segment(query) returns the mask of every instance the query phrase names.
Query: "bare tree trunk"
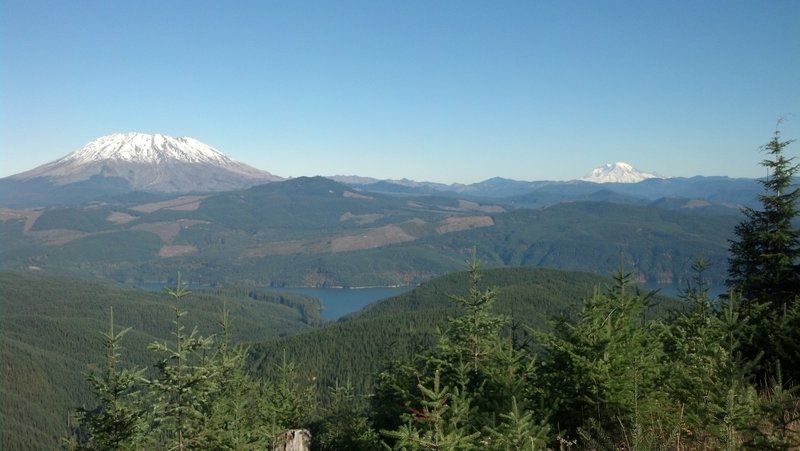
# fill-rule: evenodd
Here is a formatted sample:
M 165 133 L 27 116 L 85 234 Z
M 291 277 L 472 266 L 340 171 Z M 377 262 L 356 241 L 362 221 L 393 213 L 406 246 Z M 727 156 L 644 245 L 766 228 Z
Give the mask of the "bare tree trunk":
M 272 451 L 310 451 L 311 433 L 305 429 L 292 429 L 284 432 L 277 437 L 273 443 Z

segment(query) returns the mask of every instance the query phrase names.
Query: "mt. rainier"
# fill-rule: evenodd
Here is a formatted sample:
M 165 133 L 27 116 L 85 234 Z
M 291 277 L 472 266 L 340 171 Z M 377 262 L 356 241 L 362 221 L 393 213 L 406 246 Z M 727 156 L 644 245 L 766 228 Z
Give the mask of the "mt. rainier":
M 639 171 L 629 164 L 622 162 L 611 163 L 606 164 L 593 170 L 590 174 L 580 180 L 597 183 L 637 183 L 649 178 L 661 178 L 657 175 Z
M 119 185 L 127 183 L 127 189 L 169 193 L 222 191 L 242 188 L 277 180 L 281 178 L 234 160 L 210 146 L 192 138 L 184 137 L 177 138 L 159 134 L 117 133 L 98 138 L 72 153 L 60 159 L 10 177 L 13 181 L 27 181 L 40 180 L 52 185 L 63 186 L 81 182 L 107 179 Z

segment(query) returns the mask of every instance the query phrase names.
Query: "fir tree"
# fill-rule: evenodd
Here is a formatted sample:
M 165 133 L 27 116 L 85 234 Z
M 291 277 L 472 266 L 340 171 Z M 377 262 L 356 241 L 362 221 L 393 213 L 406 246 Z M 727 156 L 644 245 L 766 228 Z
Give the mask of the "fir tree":
M 622 440 L 624 434 L 630 434 L 630 441 L 634 447 L 650 425 L 649 421 L 663 404 L 666 395 L 663 389 L 663 368 L 661 364 L 663 353 L 652 324 L 643 318 L 651 293 L 643 294 L 629 286 L 632 278 L 621 270 L 614 275 L 614 284 L 605 292 L 596 291 L 585 303 L 576 321 L 562 319 L 555 324 L 553 333 L 537 333 L 542 350 L 536 376 L 542 404 L 552 409 L 553 419 L 560 430 L 573 434 L 582 426 L 594 420 L 598 426 L 617 439 Z
M 258 393 L 256 382 L 245 372 L 247 353 L 243 346 L 232 346 L 230 341 L 231 323 L 228 310 L 224 308 L 220 321 L 221 335 L 212 361 L 217 368 L 218 390 L 213 394 L 210 411 L 208 444 L 210 448 L 242 450 L 266 448 L 272 437 L 267 431 L 273 428 L 264 428 L 264 417 L 256 414 Z
M 295 429 L 308 426 L 311 422 L 312 413 L 316 410 L 316 387 L 312 381 L 305 381 L 301 380 L 297 367 L 292 361 L 288 360 L 284 352 L 283 360 L 276 365 L 276 374 L 271 380 L 267 381 L 262 380 L 259 387 L 256 411 L 263 419 L 263 426 L 270 437 L 275 437 L 286 429 Z
M 450 296 L 451 301 L 463 309 L 463 314 L 450 320 L 448 329 L 439 344 L 440 349 L 452 359 L 469 363 L 472 372 L 477 373 L 485 360 L 493 353 L 497 347 L 500 330 L 507 321 L 505 317 L 490 313 L 496 298 L 496 292 L 495 288 L 489 288 L 484 291 L 480 290 L 480 265 L 474 256 L 469 265 L 468 271 L 469 277 L 469 291 L 467 296 Z
M 800 234 L 792 222 L 800 216 L 797 203 L 800 198 L 800 188 L 794 186 L 793 178 L 800 166 L 793 164 L 794 158 L 785 156 L 785 150 L 794 140 L 781 141 L 780 132 L 776 130 L 773 139 L 761 149 L 770 157 L 760 163 L 769 170 L 769 175 L 760 181 L 765 191 L 759 198 L 761 210 L 746 208 L 744 212 L 746 219 L 735 228 L 736 239 L 731 240 L 728 285 L 743 296 L 745 304 L 771 302 L 774 309 L 785 311 L 800 293 Z
M 138 385 L 143 375 L 143 369 L 120 369 L 121 339 L 131 328 L 116 332 L 113 313 L 113 307 L 110 312 L 109 331 L 103 334 L 103 343 L 106 350 L 105 368 L 100 374 L 92 373 L 88 378 L 100 403 L 95 409 L 88 410 L 84 408 L 78 409 L 79 424 L 84 431 L 72 441 L 68 442 L 68 446 L 83 450 L 135 449 L 139 447 L 143 438 L 145 422 L 144 413 L 141 409 Z
M 178 274 L 176 288 L 164 290 L 173 299 L 174 325 L 174 342 L 172 346 L 166 342 L 154 342 L 149 346 L 149 350 L 164 355 L 157 364 L 157 377 L 146 382 L 154 399 L 154 422 L 156 429 L 162 435 L 157 439 L 164 442 L 168 448 L 182 451 L 186 449 L 198 449 L 208 446 L 210 428 L 209 421 L 214 392 L 218 390 L 218 369 L 209 358 L 213 342 L 212 338 L 200 336 L 196 328 L 187 334 L 180 320 L 187 312 L 182 309 L 180 303 L 190 293 L 181 282 L 180 274 Z
M 483 449 L 479 445 L 480 432 L 474 432 L 469 428 L 470 405 L 470 398 L 456 388 L 442 385 L 440 375 L 438 371 L 434 375 L 431 387 L 427 387 L 422 384 L 417 385 L 423 397 L 419 406 L 413 409 L 406 415 L 407 424 L 394 431 L 381 431 L 386 437 L 396 440 L 392 450 L 462 450 Z
M 745 220 L 735 227 L 735 239 L 731 241 L 727 286 L 740 295 L 743 315 L 749 318 L 752 329 L 746 334 L 753 338 L 744 344 L 743 350 L 746 356 L 752 359 L 760 352 L 764 352 L 763 363 L 755 375 L 760 383 L 766 384 L 780 360 L 789 379 L 800 380 L 800 361 L 793 358 L 800 348 L 800 343 L 786 341 L 785 336 L 793 328 L 800 326 L 795 305 L 800 299 L 800 234 L 794 222 L 800 217 L 799 205 L 800 189 L 794 185 L 793 178 L 800 168 L 793 163 L 794 158 L 786 157 L 785 150 L 793 141 L 781 141 L 780 132 L 776 130 L 772 140 L 761 148 L 769 157 L 760 163 L 769 170 L 769 175 L 761 182 L 765 191 L 759 198 L 761 209 L 744 209 Z
M 748 319 L 743 317 L 738 308 L 738 297 L 734 294 L 729 296 L 726 304 L 711 298 L 703 274 L 708 265 L 701 260 L 694 264 L 695 277 L 682 292 L 680 297 L 688 305 L 685 310 L 676 313 L 667 321 L 661 334 L 665 355 L 663 366 L 666 374 L 665 387 L 671 402 L 666 405 L 663 420 L 672 432 L 674 442 L 693 448 L 737 449 L 738 445 L 752 437 L 751 425 L 763 423 L 758 398 L 748 379 L 753 364 L 741 355 L 741 339 L 748 328 Z
M 535 451 L 547 449 L 549 438 L 549 428 L 544 420 L 536 421 L 531 411 L 525 411 L 520 408 L 515 397 L 512 398 L 509 412 L 500 414 L 501 422 L 498 427 L 488 427 L 489 436 L 488 449 L 501 450 Z
M 380 439 L 378 433 L 372 427 L 365 413 L 365 399 L 355 394 L 351 383 L 341 385 L 337 383 L 330 390 L 329 400 L 323 408 L 324 419 L 319 430 L 313 436 L 320 450 L 325 451 L 347 450 L 356 451 L 370 451 L 380 448 Z
M 530 409 L 530 395 L 534 360 L 530 353 L 514 346 L 513 337 L 504 335 L 503 326 L 509 322 L 507 318 L 490 312 L 496 297 L 495 288 L 481 289 L 480 266 L 474 256 L 469 265 L 468 292 L 466 296 L 451 296 L 450 300 L 461 307 L 461 314 L 450 319 L 448 326 L 434 349 L 407 364 L 395 364 L 390 372 L 383 372 L 380 376 L 373 405 L 379 418 L 387 411 L 396 412 L 399 405 L 404 409 L 405 424 L 381 432 L 393 443 L 395 449 L 505 449 L 509 443 L 527 445 L 531 443 L 538 444 L 548 433 L 548 427 Z

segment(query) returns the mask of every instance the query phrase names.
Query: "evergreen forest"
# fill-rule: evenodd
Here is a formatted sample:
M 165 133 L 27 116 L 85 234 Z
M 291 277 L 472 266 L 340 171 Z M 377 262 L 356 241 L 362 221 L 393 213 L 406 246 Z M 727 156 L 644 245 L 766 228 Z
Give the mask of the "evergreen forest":
M 9 393 L 10 363 L 51 362 L 53 353 L 75 354 L 22 340 L 26 322 L 53 312 L 49 303 L 18 305 L 18 317 L 3 316 L 3 448 L 132 449 L 272 449 L 285 429 L 310 430 L 313 450 L 680 450 L 797 449 L 800 445 L 800 241 L 800 189 L 792 183 L 799 167 L 785 152 L 790 143 L 777 132 L 762 149 L 770 176 L 764 178 L 760 206 L 746 209 L 729 242 L 727 294 L 714 297 L 709 288 L 709 263 L 699 254 L 677 300 L 638 288 L 623 262 L 609 277 L 540 268 L 481 268 L 479 250 L 466 263 L 466 271 L 435 279 L 406 294 L 377 303 L 334 323 L 320 325 L 319 308 L 313 300 L 241 290 L 189 291 L 178 273 L 171 288 L 135 302 L 160 309 L 161 314 L 135 313 L 124 299 L 92 299 L 81 311 L 71 303 L 67 317 L 81 326 L 69 329 L 57 320 L 36 325 L 43 337 L 80 330 L 83 335 L 62 338 L 80 349 L 94 349 L 79 362 L 60 362 L 70 369 L 91 363 L 84 382 L 73 372 L 65 383 L 83 386 L 80 402 L 50 435 L 35 434 L 35 426 L 16 416 L 36 394 Z M 12 382 L 36 390 L 61 379 L 57 366 L 47 381 Z M 3 290 L 26 286 L 26 275 L 7 273 Z M 48 299 L 63 298 L 56 287 L 37 292 Z M 141 324 L 161 321 L 152 333 Z M 91 290 L 78 295 L 93 298 Z

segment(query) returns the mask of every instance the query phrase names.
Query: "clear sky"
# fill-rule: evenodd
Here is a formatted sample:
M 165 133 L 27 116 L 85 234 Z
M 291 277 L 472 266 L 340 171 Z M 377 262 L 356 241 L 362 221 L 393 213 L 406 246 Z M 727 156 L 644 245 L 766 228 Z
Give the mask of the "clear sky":
M 800 0 L 639 1 L 587 0 L 329 1 L 73 1 L 7 0 L 0 2 L 0 177 L 14 174 L 56 159 L 105 134 L 130 131 L 192 136 L 245 163 L 284 177 L 339 174 L 469 183 L 496 176 L 525 180 L 563 180 L 580 178 L 602 163 L 620 161 L 666 176 L 719 175 L 754 177 L 765 175 L 758 147 L 770 140 L 778 118 L 784 115 L 783 138 L 800 138 Z M 789 148 L 791 155 L 800 155 L 800 141 Z

